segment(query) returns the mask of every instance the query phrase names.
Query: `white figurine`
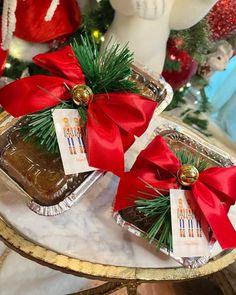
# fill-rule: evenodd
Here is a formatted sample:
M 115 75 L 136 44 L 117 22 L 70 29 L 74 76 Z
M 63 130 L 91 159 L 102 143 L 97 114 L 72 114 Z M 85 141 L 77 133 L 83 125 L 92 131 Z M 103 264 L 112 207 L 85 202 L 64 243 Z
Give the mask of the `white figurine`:
M 215 48 L 206 56 L 206 60 L 205 64 L 200 67 L 199 67 L 198 71 L 201 76 L 208 80 L 212 75 L 216 71 L 221 71 L 225 70 L 230 59 L 233 55 L 233 49 L 230 43 L 224 40 L 222 40 L 217 43 Z
M 166 44 L 169 36 L 170 30 L 179 30 L 186 29 L 194 25 L 203 18 L 217 1 L 218 0 L 110 0 L 111 5 L 115 10 L 115 16 L 113 22 L 106 35 L 105 44 L 112 40 L 111 43 L 115 42 L 122 45 L 128 44 L 131 51 L 134 51 L 135 60 L 147 66 L 151 69 L 160 73 L 162 72 L 166 51 Z
M 231 44 L 226 41 L 223 40 L 217 44 L 217 47 L 215 51 L 207 56 L 207 64 L 213 72 L 216 71 L 221 71 L 225 70 L 230 58 L 233 56 L 233 49 L 231 45 Z

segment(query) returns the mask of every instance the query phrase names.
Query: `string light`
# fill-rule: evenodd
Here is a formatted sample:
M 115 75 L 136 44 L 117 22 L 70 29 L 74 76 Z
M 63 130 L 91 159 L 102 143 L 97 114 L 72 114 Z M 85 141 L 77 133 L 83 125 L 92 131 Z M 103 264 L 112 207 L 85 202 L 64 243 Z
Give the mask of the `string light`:
M 97 29 L 96 29 L 92 31 L 92 36 L 96 41 L 99 40 L 100 40 L 102 33 Z
M 7 69 L 11 68 L 12 65 L 10 63 L 6 63 L 5 66 L 6 70 Z

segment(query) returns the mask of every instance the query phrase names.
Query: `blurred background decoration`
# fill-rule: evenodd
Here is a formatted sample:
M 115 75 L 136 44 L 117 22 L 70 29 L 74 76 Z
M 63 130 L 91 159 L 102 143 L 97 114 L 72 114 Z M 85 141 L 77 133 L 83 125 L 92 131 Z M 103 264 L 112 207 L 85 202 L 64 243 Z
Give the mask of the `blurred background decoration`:
M 232 142 L 236 142 L 236 134 L 235 130 L 236 124 L 233 113 L 236 106 L 236 57 L 234 56 L 236 48 L 236 0 L 219 0 L 205 17 L 197 24 L 189 29 L 180 31 L 171 31 L 167 46 L 165 66 L 162 74 L 174 89 L 174 99 L 166 111 L 170 114 L 181 118 L 184 122 L 206 135 L 210 137 L 212 126 L 216 125 L 226 132 Z M 15 10 L 16 26 L 10 37 L 9 50 L 0 49 L 0 71 L 2 75 L 14 79 L 19 78 L 26 69 L 30 75 L 40 73 L 41 70 L 31 63 L 32 56 L 38 53 L 56 49 L 73 41 L 76 36 L 87 33 L 100 47 L 104 39 L 104 35 L 113 20 L 114 12 L 109 0 L 74 0 L 68 1 L 64 0 L 56 1 L 46 0 L 43 7 L 39 1 L 26 0 L 28 1 L 7 1 L 8 3 L 17 2 Z M 52 19 L 53 23 L 44 19 L 48 13 L 47 8 L 53 1 L 55 5 Z M 27 5 L 31 6 L 29 15 L 25 18 L 19 17 L 26 11 Z M 4 19 L 3 1 L 0 6 Z M 7 18 L 13 17 L 9 13 Z

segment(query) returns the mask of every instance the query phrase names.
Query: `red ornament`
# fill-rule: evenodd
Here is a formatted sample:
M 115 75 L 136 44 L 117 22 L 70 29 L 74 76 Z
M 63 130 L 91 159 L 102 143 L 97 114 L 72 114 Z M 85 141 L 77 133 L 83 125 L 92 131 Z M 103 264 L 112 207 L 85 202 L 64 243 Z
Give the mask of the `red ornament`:
M 77 30 L 81 23 L 81 16 L 79 7 L 76 0 L 60 0 L 60 2 L 56 9 L 52 18 L 50 21 L 45 21 L 45 17 L 52 0 L 46 0 L 42 1 L 38 0 L 20 0 L 17 2 L 16 15 L 16 29 L 14 35 L 26 41 L 34 42 L 39 43 L 43 42 L 47 42 L 62 36 L 68 35 L 72 33 Z
M 212 36 L 213 40 L 220 40 L 226 38 L 230 35 L 234 33 L 236 33 L 236 0 L 219 0 L 214 6 L 211 10 L 208 16 L 208 21 L 210 25 L 212 33 Z
M 174 62 L 177 62 L 178 69 L 176 70 L 163 70 L 162 74 L 166 81 L 172 86 L 173 90 L 176 90 L 180 88 L 186 84 L 196 72 L 198 67 L 198 65 L 187 52 L 177 48 L 178 47 L 171 45 L 174 43 L 172 42 L 171 41 L 169 45 L 168 43 L 167 52 L 167 60 Z

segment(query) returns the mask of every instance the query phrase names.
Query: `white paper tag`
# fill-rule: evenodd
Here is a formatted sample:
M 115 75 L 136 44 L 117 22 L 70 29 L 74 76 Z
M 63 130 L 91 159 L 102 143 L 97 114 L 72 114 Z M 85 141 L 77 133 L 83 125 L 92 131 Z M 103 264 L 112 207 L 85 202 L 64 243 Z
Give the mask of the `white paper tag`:
M 183 190 L 179 189 L 171 189 L 170 192 L 171 217 L 172 227 L 173 253 L 175 257 L 192 257 L 209 256 L 209 250 L 208 237 L 206 236 L 207 230 L 207 225 L 204 219 L 199 220 L 196 217 L 193 210 L 189 206 L 189 200 L 192 196 L 190 191 Z
M 73 109 L 55 109 L 52 113 L 58 142 L 61 156 L 65 174 L 67 175 L 72 174 L 85 172 L 89 171 L 96 170 L 95 168 L 88 165 L 87 159 L 82 137 L 81 130 L 81 122 L 80 117 L 77 110 Z

